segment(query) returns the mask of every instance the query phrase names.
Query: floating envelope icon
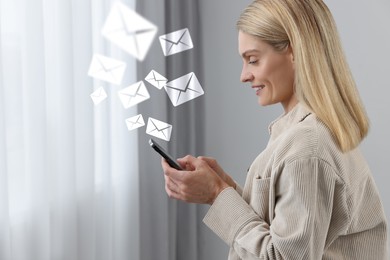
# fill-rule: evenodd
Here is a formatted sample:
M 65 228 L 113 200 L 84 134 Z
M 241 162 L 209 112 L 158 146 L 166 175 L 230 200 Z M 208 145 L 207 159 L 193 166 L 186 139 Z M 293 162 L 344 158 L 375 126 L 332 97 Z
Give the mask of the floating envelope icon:
M 193 48 L 193 44 L 189 30 L 186 28 L 164 35 L 160 36 L 159 39 L 164 55 L 167 56 L 171 55 L 188 50 Z
M 166 141 L 169 141 L 171 136 L 172 129 L 172 125 L 169 124 L 150 117 L 149 116 L 147 126 L 146 133 L 155 137 L 158 138 L 162 139 Z
M 98 54 L 94 54 L 89 68 L 88 75 L 95 78 L 117 85 L 121 84 L 126 67 L 126 63 L 124 62 Z
M 164 87 L 173 105 L 177 106 L 194 99 L 204 94 L 204 92 L 195 74 L 192 72 L 181 77 L 167 83 Z
M 168 81 L 166 78 L 157 72 L 153 70 L 146 76 L 145 80 L 147 81 L 154 86 L 159 89 L 162 89 L 164 85 L 165 86 Z
M 143 61 L 157 33 L 157 27 L 149 21 L 125 5 L 117 1 L 113 6 L 102 29 L 102 35 L 122 49 L 139 60 Z
M 142 102 L 150 98 L 149 92 L 148 91 L 143 81 L 140 81 L 128 87 L 123 89 L 118 92 L 118 95 L 125 109 L 126 109 Z
M 107 94 L 104 89 L 105 88 L 101 87 L 99 88 L 93 92 L 90 96 L 95 105 L 97 105 L 107 98 Z
M 142 114 L 140 114 L 126 119 L 126 124 L 129 131 L 139 128 L 145 125 L 145 123 Z

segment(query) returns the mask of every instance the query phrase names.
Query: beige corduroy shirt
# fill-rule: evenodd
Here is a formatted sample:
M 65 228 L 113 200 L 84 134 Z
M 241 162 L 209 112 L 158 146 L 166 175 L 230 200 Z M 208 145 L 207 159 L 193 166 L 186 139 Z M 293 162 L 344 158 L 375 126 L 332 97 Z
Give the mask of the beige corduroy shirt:
M 368 166 L 358 148 L 347 153 L 342 153 L 334 141 L 329 131 L 317 117 L 302 105 L 298 104 L 293 110 L 274 121 L 270 127 L 270 139 L 266 148 L 254 161 L 249 169 L 244 189 L 228 188 L 221 192 L 205 216 L 204 223 L 230 246 L 229 259 L 313 259 L 387 260 L 387 225 L 384 210 L 376 187 Z

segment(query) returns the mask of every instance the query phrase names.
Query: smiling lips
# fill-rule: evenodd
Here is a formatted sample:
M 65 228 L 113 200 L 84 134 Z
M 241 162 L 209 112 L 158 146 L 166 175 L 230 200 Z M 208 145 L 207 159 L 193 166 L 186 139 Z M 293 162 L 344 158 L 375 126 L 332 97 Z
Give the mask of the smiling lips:
M 261 85 L 259 86 L 252 86 L 252 88 L 256 90 L 256 95 L 259 95 L 261 90 L 265 87 L 265 85 Z

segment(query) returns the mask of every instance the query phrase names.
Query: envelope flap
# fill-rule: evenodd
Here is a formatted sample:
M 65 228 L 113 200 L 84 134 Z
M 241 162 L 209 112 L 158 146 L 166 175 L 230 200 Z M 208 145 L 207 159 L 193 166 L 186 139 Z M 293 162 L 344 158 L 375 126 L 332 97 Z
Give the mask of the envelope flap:
M 128 130 L 133 130 L 141 127 L 145 125 L 145 123 L 142 114 L 139 114 L 137 115 L 126 119 L 126 123 Z
M 149 94 L 143 81 L 140 81 L 120 91 L 121 94 L 126 95 L 132 97 L 138 96 L 147 97 L 149 96 Z
M 127 119 L 128 122 L 134 124 L 135 124 L 139 121 L 140 117 L 140 115 L 138 115 Z
M 142 114 L 138 114 L 140 115 L 137 115 L 133 117 L 127 119 L 128 122 L 132 124 L 144 124 L 144 120 L 143 119 Z
M 121 61 L 111 58 L 99 54 L 95 54 L 93 58 L 93 61 L 95 61 L 95 63 L 99 64 L 102 69 L 106 71 L 115 70 L 113 69 L 119 68 L 125 66 L 125 63 Z
M 138 34 L 139 33 L 143 33 L 147 32 L 156 31 L 157 30 L 157 26 L 156 26 L 152 23 L 132 10 L 128 8 L 127 9 L 123 9 L 121 10 L 121 14 L 122 20 L 126 27 L 128 31 L 132 31 Z
M 114 5 L 106 21 L 107 21 L 103 30 L 105 33 L 111 29 L 117 28 L 121 28 L 125 29 L 128 33 L 132 33 L 134 34 L 148 32 L 157 30 L 157 26 L 156 26 L 133 10 L 128 7 L 124 4 L 120 2 L 114 3 Z
M 174 44 L 183 43 L 181 44 L 189 45 L 188 40 L 189 38 L 190 40 L 190 35 L 188 30 L 189 29 L 185 28 L 165 35 L 160 36 L 160 40 L 161 39 Z
M 146 78 L 145 79 L 149 81 L 167 81 L 167 79 L 163 76 L 157 72 L 153 70 L 146 76 Z
M 167 79 L 165 77 L 158 73 L 154 71 L 152 72 L 153 76 L 152 74 L 154 80 L 159 81 L 167 81 Z
M 143 124 L 143 120 L 142 115 L 139 115 L 136 120 L 135 123 Z
M 102 29 L 102 35 L 128 53 L 141 61 L 145 58 L 158 30 L 157 26 L 143 17 L 133 10 L 129 8 L 123 3 L 117 2 L 113 6 L 106 20 Z
M 105 93 L 101 93 L 105 90 L 101 87 L 99 88 L 92 93 L 92 96 L 95 97 L 99 97 Z
M 189 30 L 186 28 L 173 32 L 169 33 L 165 35 L 161 35 L 159 38 L 162 49 L 165 56 L 173 55 L 174 54 L 188 50 L 193 48 L 193 44 Z
M 150 123 L 154 126 L 157 131 L 163 131 L 170 128 L 172 126 L 164 122 L 154 119 L 150 118 Z
M 104 89 L 103 88 L 99 88 L 96 92 L 97 92 L 96 95 L 99 96 L 106 94 L 105 93 Z
M 100 54 L 94 54 L 88 71 L 88 75 L 97 79 L 103 80 L 111 83 L 119 85 L 122 81 L 124 73 L 126 69 L 126 63 L 122 61 L 107 57 Z
M 169 141 L 172 131 L 172 125 L 169 124 L 150 117 L 149 116 L 146 132 L 148 134 L 164 140 Z
M 136 83 L 128 87 L 121 90 L 120 93 L 122 95 L 133 97 L 136 96 L 137 91 L 138 92 L 141 85 L 141 83 L 139 82 Z
M 193 81 L 196 77 L 195 78 L 194 73 L 191 72 L 191 73 L 185 75 L 172 81 L 167 83 L 165 87 L 166 88 L 174 89 L 175 90 L 184 91 L 184 92 L 190 89 L 194 90 L 195 89 L 190 87 L 194 84 L 194 81 Z

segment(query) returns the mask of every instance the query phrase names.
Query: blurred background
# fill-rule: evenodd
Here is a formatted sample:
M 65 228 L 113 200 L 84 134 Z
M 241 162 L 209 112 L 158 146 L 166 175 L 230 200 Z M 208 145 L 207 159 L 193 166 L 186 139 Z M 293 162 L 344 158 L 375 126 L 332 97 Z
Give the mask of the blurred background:
M 105 38 L 100 32 L 116 0 L 0 0 L 0 260 L 146 260 L 150 259 L 171 260 L 210 260 L 227 259 L 228 247 L 201 222 L 209 206 L 188 204 L 168 199 L 166 194 L 159 156 L 149 148 L 145 126 L 129 132 L 125 119 L 141 114 L 146 121 L 150 116 L 173 125 L 170 141 L 158 140 L 175 158 L 189 154 L 213 156 L 238 183 L 244 184 L 247 169 L 253 160 L 265 147 L 268 140 L 268 124 L 283 112 L 280 106 L 260 107 L 252 89 L 239 81 L 241 70 L 241 59 L 238 53 L 236 23 L 241 11 L 252 1 L 192 0 L 126 0 L 120 1 L 157 26 L 158 32 L 144 60 L 140 61 Z M 388 82 L 390 53 L 387 49 L 390 44 L 390 4 L 389 0 L 353 1 L 325 0 L 336 20 L 346 55 L 371 121 L 371 131 L 361 147 L 367 159 L 381 195 L 388 219 L 390 215 L 390 193 L 387 187 L 390 177 L 387 162 L 390 158 L 390 139 L 386 137 L 390 130 L 390 90 Z M 191 72 L 195 73 L 206 94 L 174 108 L 165 91 L 154 87 L 144 80 L 152 68 L 171 81 Z M 127 67 L 121 84 L 113 84 L 87 76 L 94 53 L 124 61 Z M 169 56 L 163 55 L 158 36 L 188 27 L 194 45 L 192 49 Z M 118 91 L 143 79 L 151 98 L 126 110 L 118 98 Z M 96 106 L 89 95 L 101 87 L 107 92 L 107 98 Z

